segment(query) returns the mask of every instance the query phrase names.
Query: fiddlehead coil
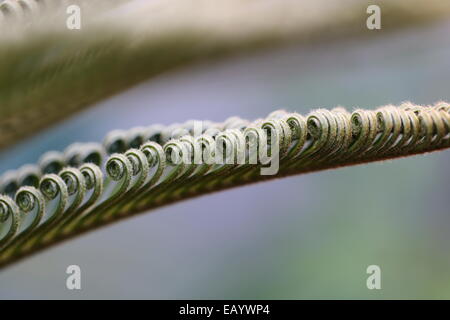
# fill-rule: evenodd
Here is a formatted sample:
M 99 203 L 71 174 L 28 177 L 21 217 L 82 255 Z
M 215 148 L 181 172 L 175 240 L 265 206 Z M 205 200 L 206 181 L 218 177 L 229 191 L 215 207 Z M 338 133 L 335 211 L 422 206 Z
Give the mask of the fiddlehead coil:
M 397 107 L 391 105 L 372 110 L 358 109 L 351 113 L 340 107 L 330 110 L 318 109 L 305 116 L 281 110 L 271 113 L 268 117 L 251 122 L 237 117 L 230 118 L 221 123 L 189 121 L 168 126 L 158 125 L 113 131 L 107 135 L 102 144 L 90 143 L 79 143 L 71 145 L 62 152 L 49 152 L 42 156 L 37 165 L 26 165 L 16 171 L 9 171 L 0 178 L 0 255 L 0 266 L 53 243 L 130 215 L 189 197 L 262 180 L 294 174 L 433 151 L 450 147 L 450 105 L 441 101 L 433 106 L 421 106 L 405 103 Z M 272 164 L 276 157 L 279 165 L 276 174 L 269 176 L 261 175 L 262 169 Z
M 10 240 L 15 235 L 19 228 L 21 220 L 19 214 L 19 208 L 13 200 L 7 196 L 1 195 L 0 198 L 0 248 Z

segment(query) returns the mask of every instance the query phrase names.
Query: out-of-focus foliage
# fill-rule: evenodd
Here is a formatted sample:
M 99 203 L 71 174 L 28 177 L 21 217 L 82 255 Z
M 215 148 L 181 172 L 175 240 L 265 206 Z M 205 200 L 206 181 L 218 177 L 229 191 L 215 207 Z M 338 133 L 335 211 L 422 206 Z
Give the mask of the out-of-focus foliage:
M 213 1 L 200 0 L 190 1 L 113 1 L 78 1 L 82 7 L 82 30 L 67 30 L 65 22 L 67 16 L 64 10 L 47 6 L 47 11 L 35 12 L 37 16 L 13 17 L 1 25 L 0 48 L 0 149 L 5 147 L 95 102 L 142 80 L 172 68 L 204 58 L 287 43 L 322 40 L 333 37 L 366 33 L 367 4 L 380 4 L 382 11 L 383 32 L 402 26 L 438 20 L 450 12 L 450 5 L 447 1 L 398 0 L 386 1 L 332 0 L 312 1 L 233 0 Z

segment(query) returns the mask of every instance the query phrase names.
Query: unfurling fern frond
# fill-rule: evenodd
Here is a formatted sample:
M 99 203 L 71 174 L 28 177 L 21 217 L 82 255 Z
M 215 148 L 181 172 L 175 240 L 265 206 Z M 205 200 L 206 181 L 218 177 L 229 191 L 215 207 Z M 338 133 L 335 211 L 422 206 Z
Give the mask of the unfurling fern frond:
M 4 174 L 0 182 L 0 248 L 0 266 L 4 266 L 44 248 L 98 227 L 177 201 L 225 189 L 280 177 L 434 151 L 450 147 L 450 105 L 442 102 L 432 106 L 421 106 L 405 103 L 400 106 L 385 106 L 375 110 L 356 110 L 351 113 L 342 108 L 313 110 L 307 116 L 278 110 L 262 120 L 249 121 L 235 117 L 220 123 L 204 121 L 199 132 L 194 121 L 168 126 L 156 125 L 112 132 L 106 136 L 103 144 L 92 143 L 71 145 L 63 152 L 50 152 L 44 155 L 37 165 L 27 165 L 15 171 Z M 275 164 L 275 171 L 267 170 Z

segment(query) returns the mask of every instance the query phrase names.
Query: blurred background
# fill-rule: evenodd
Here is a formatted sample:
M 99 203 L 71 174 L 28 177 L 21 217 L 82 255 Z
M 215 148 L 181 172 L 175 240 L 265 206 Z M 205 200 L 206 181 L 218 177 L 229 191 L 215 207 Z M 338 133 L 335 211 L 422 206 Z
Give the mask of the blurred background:
M 447 244 L 450 240 L 449 151 L 293 177 L 230 190 L 161 208 L 80 237 L 41 253 L 0 272 L 0 298 L 57 299 L 127 298 L 142 299 L 345 299 L 352 298 L 371 299 L 450 298 L 450 257 Z M 440 100 L 450 101 L 450 44 L 447 40 L 450 30 L 450 21 L 366 37 L 292 46 L 215 61 L 208 61 L 161 75 L 110 98 L 0 153 L 0 172 L 34 162 L 47 150 L 61 150 L 74 141 L 100 141 L 109 130 L 158 123 L 168 124 L 193 119 L 220 121 L 235 115 L 250 119 L 261 117 L 279 108 L 306 114 L 311 108 L 344 106 L 351 110 L 358 107 L 371 109 L 384 104 L 397 104 L 409 100 L 417 104 L 431 104 Z M 72 264 L 80 265 L 82 273 L 82 291 L 66 290 L 66 267 Z M 366 268 L 375 264 L 381 267 L 381 290 L 368 290 Z

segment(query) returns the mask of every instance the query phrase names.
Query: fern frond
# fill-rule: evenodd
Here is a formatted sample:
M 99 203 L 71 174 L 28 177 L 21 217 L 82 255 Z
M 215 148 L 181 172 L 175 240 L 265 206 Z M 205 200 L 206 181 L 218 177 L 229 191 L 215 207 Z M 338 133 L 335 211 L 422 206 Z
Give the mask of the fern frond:
M 54 244 L 116 221 L 171 203 L 221 190 L 286 176 L 435 151 L 450 147 L 450 105 L 442 102 L 432 106 L 421 106 L 405 103 L 398 107 L 386 106 L 373 110 L 356 110 L 351 113 L 342 108 L 314 110 L 307 115 L 277 111 L 264 118 L 252 122 L 236 117 L 230 118 L 222 123 L 204 122 L 201 134 L 195 135 L 195 123 L 191 121 L 166 127 L 158 126 L 111 132 L 101 144 L 78 144 L 70 146 L 63 152 L 51 152 L 44 155 L 38 165 L 25 167 L 5 175 L 0 182 L 0 190 L 5 194 L 0 197 L 0 266 L 4 266 Z M 278 163 L 277 170 L 267 175 L 267 167 Z
M 82 30 L 68 30 L 64 21 L 67 17 L 62 0 L 0 0 L 0 11 L 5 19 L 0 25 L 0 141 L 1 149 L 91 104 L 141 81 L 170 69 L 196 61 L 201 58 L 222 56 L 230 53 L 277 45 L 283 43 L 297 43 L 357 34 L 373 35 L 364 25 L 367 18 L 366 8 L 370 4 L 379 4 L 382 10 L 383 32 L 402 26 L 437 20 L 450 14 L 450 2 L 438 0 L 396 0 L 388 1 L 334 0 L 282 1 L 200 0 L 138 1 L 127 0 L 105 1 L 76 0 L 82 9 Z

